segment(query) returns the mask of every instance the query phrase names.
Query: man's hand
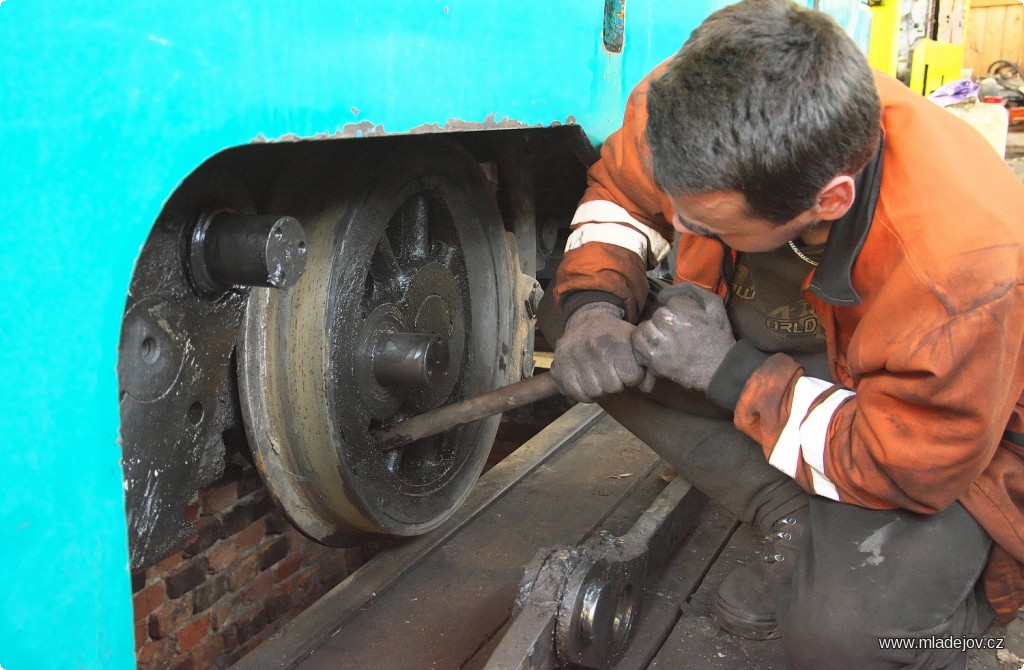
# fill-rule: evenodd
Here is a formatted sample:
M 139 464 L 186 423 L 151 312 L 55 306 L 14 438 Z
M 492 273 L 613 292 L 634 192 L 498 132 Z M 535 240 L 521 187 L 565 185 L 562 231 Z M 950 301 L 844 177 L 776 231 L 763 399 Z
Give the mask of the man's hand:
M 620 392 L 626 387 L 638 386 L 645 391 L 650 391 L 655 379 L 645 371 L 634 354 L 630 337 L 636 327 L 623 319 L 624 310 L 608 302 L 594 302 L 583 305 L 570 316 L 562 336 L 557 343 L 550 372 L 562 394 L 581 402 L 588 403 L 602 395 Z
M 632 335 L 632 345 L 640 361 L 657 376 L 671 380 L 684 387 L 706 391 L 715 373 L 735 341 L 722 300 L 716 295 L 691 283 L 683 283 L 664 290 L 659 294 L 659 302 L 664 303 L 649 320 L 637 326 Z

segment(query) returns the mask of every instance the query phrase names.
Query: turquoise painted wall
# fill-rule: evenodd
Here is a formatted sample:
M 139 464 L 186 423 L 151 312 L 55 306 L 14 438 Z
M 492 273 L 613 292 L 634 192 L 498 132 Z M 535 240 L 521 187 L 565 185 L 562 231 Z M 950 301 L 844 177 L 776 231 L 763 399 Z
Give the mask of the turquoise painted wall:
M 724 3 L 629 0 L 624 54 L 612 56 L 601 49 L 603 0 L 521 3 L 493 0 L 399 0 L 379 4 L 314 0 L 290 3 L 186 0 L 170 3 L 117 0 L 95 3 L 48 0 L 5 0 L 0 7 L 0 255 L 7 284 L 0 298 L 0 432 L 6 440 L 0 456 L 0 561 L 7 575 L 0 582 L 0 665 L 7 670 L 133 667 L 133 636 L 118 435 L 116 353 L 122 311 L 134 261 L 165 199 L 185 176 L 215 152 L 261 138 L 357 132 L 354 123 L 397 134 L 428 124 L 513 119 L 528 126 L 576 121 L 598 142 L 617 124 L 628 88 L 648 69 L 674 51 L 707 11 Z
M 6 670 L 133 667 L 133 632 L 118 430 L 116 355 L 121 317 L 134 260 L 166 198 L 185 176 L 216 151 L 257 140 L 371 132 L 404 133 L 424 125 L 512 120 L 519 124 L 544 126 L 576 120 L 596 143 L 617 126 L 628 90 L 652 67 L 675 51 L 700 19 L 725 1 L 628 0 L 624 53 L 612 56 L 602 48 L 603 0 L 521 3 L 493 0 L 398 0 L 376 3 L 311 0 L 291 3 L 110 0 L 98 4 L 55 0 L 0 0 L 0 256 L 6 284 L 0 300 L 0 432 L 6 441 L 0 455 L 0 563 L 7 573 L 0 583 L 0 665 Z

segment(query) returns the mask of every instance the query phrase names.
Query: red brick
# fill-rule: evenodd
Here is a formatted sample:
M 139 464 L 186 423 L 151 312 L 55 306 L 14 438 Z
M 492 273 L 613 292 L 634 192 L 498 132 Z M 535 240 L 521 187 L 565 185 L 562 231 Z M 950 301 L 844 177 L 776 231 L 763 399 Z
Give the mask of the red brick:
M 214 605 L 211 611 L 211 628 L 214 630 L 220 630 L 228 620 L 230 614 L 234 603 L 234 601 L 224 600 Z
M 175 655 L 175 649 L 172 638 L 146 642 L 136 654 L 136 661 L 138 670 L 153 670 L 166 668 Z
M 157 608 L 167 600 L 165 589 L 162 581 L 158 581 L 134 594 L 133 600 L 134 620 L 143 620 Z
M 273 577 L 270 571 L 261 573 L 243 589 L 240 600 L 245 603 L 249 603 L 262 602 L 272 589 L 273 583 Z
M 217 543 L 211 548 L 207 550 L 206 554 L 209 570 L 213 573 L 218 573 L 225 570 L 237 560 L 239 553 L 239 548 L 237 544 L 232 538 L 228 538 Z
M 299 554 L 292 554 L 278 563 L 275 572 L 275 581 L 282 581 L 286 579 L 296 572 L 303 563 L 303 557 Z
M 184 555 L 190 557 L 201 553 L 218 542 L 222 538 L 232 533 L 225 531 L 221 516 L 208 516 L 198 520 L 195 533 L 189 540 L 184 549 Z
M 238 491 L 237 482 L 231 482 L 220 486 L 200 493 L 200 508 L 202 516 L 206 516 L 220 512 L 230 507 L 236 503 L 238 499 Z
M 235 591 L 243 587 L 254 579 L 259 571 L 259 558 L 258 554 L 250 554 L 238 561 L 233 567 L 228 575 L 228 587 L 230 591 Z
M 235 535 L 231 540 L 241 551 L 257 545 L 264 537 L 265 533 L 265 526 L 261 520 L 257 520 L 246 527 Z
M 178 599 L 168 601 L 154 611 L 150 616 L 148 622 L 149 635 L 154 639 L 159 639 L 169 636 L 179 629 L 191 618 L 193 606 L 192 594 L 188 593 Z
M 182 555 L 180 551 L 163 559 L 159 562 L 146 570 L 146 576 L 148 580 L 158 579 L 162 577 L 168 572 L 176 567 L 181 561 Z
M 135 641 L 135 649 L 137 653 L 142 648 L 145 643 L 149 641 L 148 626 L 146 619 L 136 620 L 134 625 Z
M 188 563 L 181 569 L 165 577 L 164 582 L 168 597 L 172 599 L 178 598 L 194 589 L 205 581 L 207 576 L 207 562 L 205 557 L 198 557 Z
M 243 645 L 254 637 L 266 627 L 266 623 L 265 614 L 263 608 L 258 607 L 244 617 L 240 617 L 238 621 L 232 626 L 237 637 L 237 644 Z
M 179 653 L 184 653 L 195 647 L 209 635 L 210 631 L 210 614 L 206 613 L 195 618 L 189 622 L 176 633 L 175 636 Z
M 225 626 L 218 632 L 224 641 L 225 650 L 229 652 L 238 648 L 239 644 L 237 627 L 233 624 Z
M 272 625 L 267 625 L 262 629 L 256 635 L 247 641 L 242 647 L 246 653 L 254 649 L 271 636 L 275 631 L 275 627 Z
M 307 607 L 320 596 L 320 591 L 319 572 L 313 568 L 299 573 L 298 575 L 292 582 L 297 593 L 293 597 L 293 601 L 299 603 L 303 608 Z
M 225 643 L 223 638 L 219 635 L 213 635 L 194 648 L 188 653 L 196 668 L 210 668 L 225 651 Z
M 193 611 L 197 614 L 208 609 L 215 603 L 220 600 L 225 593 L 226 589 L 227 579 L 225 575 L 213 575 L 205 582 L 193 590 Z

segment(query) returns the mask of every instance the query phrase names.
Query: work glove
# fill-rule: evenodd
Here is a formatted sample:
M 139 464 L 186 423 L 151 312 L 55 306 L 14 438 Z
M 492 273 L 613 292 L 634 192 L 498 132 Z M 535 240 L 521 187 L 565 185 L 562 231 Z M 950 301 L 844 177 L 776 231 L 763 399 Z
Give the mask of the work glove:
M 562 394 L 580 402 L 589 403 L 599 396 L 620 392 L 626 387 L 640 386 L 647 393 L 653 388 L 654 378 L 645 371 L 634 354 L 631 342 L 631 336 L 636 327 L 623 319 L 625 311 L 609 302 L 599 301 L 585 304 L 572 313 L 556 346 L 550 372 Z
M 662 306 L 655 311 L 651 319 L 637 326 L 632 335 L 632 345 L 641 363 L 658 377 L 668 379 L 684 387 L 706 391 L 713 377 L 735 341 L 722 299 L 715 294 L 687 281 L 660 291 L 658 298 Z

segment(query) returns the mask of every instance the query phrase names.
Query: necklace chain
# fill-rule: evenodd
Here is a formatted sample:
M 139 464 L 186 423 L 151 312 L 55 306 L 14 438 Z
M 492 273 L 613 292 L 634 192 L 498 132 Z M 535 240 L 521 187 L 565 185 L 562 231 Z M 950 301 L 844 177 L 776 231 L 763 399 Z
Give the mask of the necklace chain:
M 791 239 L 788 243 L 789 246 L 796 255 L 801 259 L 811 265 L 817 267 L 819 263 L 802 252 Z

